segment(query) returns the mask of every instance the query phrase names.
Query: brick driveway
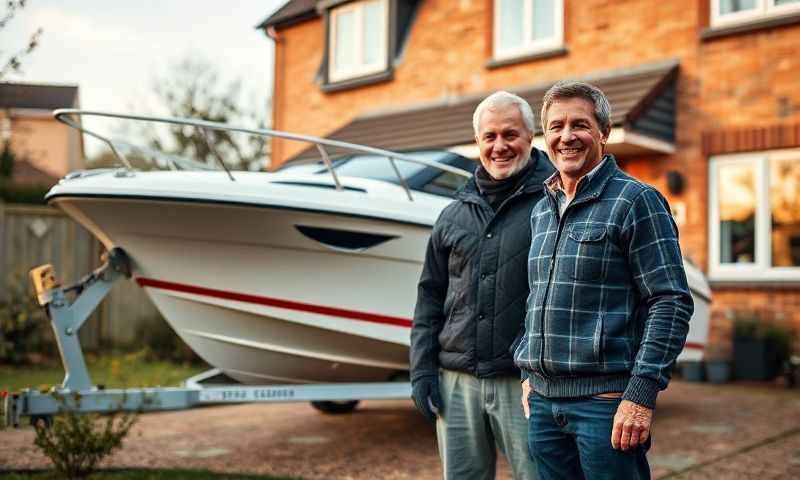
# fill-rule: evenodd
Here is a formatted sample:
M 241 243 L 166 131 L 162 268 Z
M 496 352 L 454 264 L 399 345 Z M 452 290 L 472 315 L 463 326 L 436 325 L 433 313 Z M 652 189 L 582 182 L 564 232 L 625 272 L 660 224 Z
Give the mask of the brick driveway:
M 372 402 L 363 403 L 353 414 L 336 416 L 320 414 L 306 404 L 252 405 L 207 408 L 187 411 L 143 415 L 134 433 L 127 439 L 125 448 L 111 459 L 107 466 L 200 468 L 219 471 L 294 475 L 309 479 L 434 479 L 440 476 L 433 428 L 414 412 L 410 401 Z M 721 387 L 675 381 L 659 398 L 654 429 L 654 445 L 649 457 L 654 477 L 678 479 L 800 478 L 800 391 L 760 385 L 729 385 Z M 41 468 L 47 462 L 32 447 L 32 431 L 25 429 L 0 431 L 0 469 Z M 501 461 L 499 478 L 509 478 L 507 466 Z

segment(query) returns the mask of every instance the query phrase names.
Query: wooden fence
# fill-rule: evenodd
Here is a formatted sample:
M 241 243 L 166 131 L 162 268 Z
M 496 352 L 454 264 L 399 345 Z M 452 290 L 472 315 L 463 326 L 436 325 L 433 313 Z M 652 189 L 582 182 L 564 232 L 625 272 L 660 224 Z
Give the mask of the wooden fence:
M 57 278 L 64 285 L 72 284 L 101 264 L 100 258 L 105 249 L 88 231 L 56 209 L 46 206 L 25 206 L 0 203 L 0 288 L 0 301 L 4 301 L 10 288 L 24 288 L 29 291 L 28 271 L 38 265 L 49 263 L 54 266 Z M 81 328 L 81 339 L 84 346 L 91 348 L 102 346 L 121 347 L 135 346 L 137 334 L 146 324 L 159 318 L 159 314 L 145 293 L 132 280 L 122 280 L 117 283 L 89 321 Z

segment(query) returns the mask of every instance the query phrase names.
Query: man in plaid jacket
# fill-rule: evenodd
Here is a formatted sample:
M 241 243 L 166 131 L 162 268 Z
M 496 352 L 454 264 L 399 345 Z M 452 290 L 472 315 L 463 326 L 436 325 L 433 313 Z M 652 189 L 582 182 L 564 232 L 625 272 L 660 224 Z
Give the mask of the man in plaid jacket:
M 531 212 L 532 242 L 528 262 L 530 291 L 526 317 L 526 330 L 515 351 L 515 362 L 523 372 L 523 406 L 529 421 L 529 451 L 535 457 L 541 479 L 566 478 L 649 478 L 649 468 L 645 455 L 649 445 L 649 430 L 658 392 L 667 386 L 675 360 L 684 345 L 693 306 L 684 271 L 676 227 L 665 199 L 658 191 L 620 171 L 613 156 L 604 152 L 610 129 L 610 107 L 606 96 L 593 85 L 577 82 L 559 82 L 545 94 L 541 117 L 548 152 L 558 171 L 545 182 L 545 196 Z

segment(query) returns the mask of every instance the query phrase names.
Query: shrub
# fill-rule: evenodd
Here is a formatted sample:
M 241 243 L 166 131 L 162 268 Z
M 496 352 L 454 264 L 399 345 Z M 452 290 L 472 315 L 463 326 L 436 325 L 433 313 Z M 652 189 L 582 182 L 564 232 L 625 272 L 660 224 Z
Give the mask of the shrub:
M 0 177 L 5 177 L 5 179 L 9 179 L 13 176 L 14 163 L 16 159 L 14 152 L 11 149 L 10 141 L 6 140 L 3 144 L 2 150 L 0 150 Z
M 197 355 L 176 333 L 162 317 L 158 316 L 143 322 L 138 328 L 136 337 L 142 346 L 144 344 L 147 352 L 146 359 L 152 361 L 166 361 L 170 362 L 198 364 L 203 362 Z
M 123 440 L 136 422 L 138 417 L 133 413 L 121 414 L 117 412 L 102 416 L 94 414 L 82 415 L 66 410 L 56 417 L 51 426 L 43 421 L 34 422 L 35 434 L 34 443 L 51 461 L 59 477 L 72 480 L 85 478 L 93 472 L 100 461 L 115 450 L 121 448 Z
M 9 363 L 16 364 L 29 363 L 32 354 L 39 354 L 54 351 L 54 338 L 45 311 L 38 303 L 33 294 L 28 291 L 27 282 L 22 281 L 22 275 L 15 275 L 14 280 L 8 283 L 6 294 L 6 300 L 0 303 L 0 363 Z
M 789 358 L 792 353 L 794 343 L 796 336 L 796 332 L 793 328 L 782 323 L 768 314 L 749 311 L 740 311 L 734 313 L 733 320 L 733 333 L 734 339 L 753 339 L 766 341 L 773 349 L 779 360 L 782 361 Z
M 49 190 L 49 186 L 39 185 L 16 184 L 0 179 L 0 200 L 10 203 L 35 204 L 40 205 L 45 204 L 44 197 Z

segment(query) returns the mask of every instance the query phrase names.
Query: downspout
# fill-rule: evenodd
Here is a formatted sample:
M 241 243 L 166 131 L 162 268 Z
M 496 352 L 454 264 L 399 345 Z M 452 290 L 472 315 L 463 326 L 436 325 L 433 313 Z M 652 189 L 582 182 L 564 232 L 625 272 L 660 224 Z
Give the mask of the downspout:
M 283 56 L 279 48 L 282 41 L 276 29 L 272 26 L 268 26 L 264 30 L 266 36 L 274 42 L 274 59 L 273 80 L 272 103 L 272 123 L 270 128 L 275 129 L 279 128 L 279 122 L 278 115 L 282 110 L 281 93 L 280 89 L 282 85 L 281 76 L 283 70 Z M 280 139 L 273 138 L 270 143 L 270 164 L 268 169 L 272 170 L 275 163 L 271 159 L 280 158 L 282 143 Z

